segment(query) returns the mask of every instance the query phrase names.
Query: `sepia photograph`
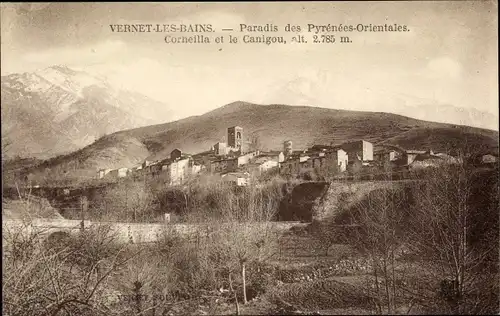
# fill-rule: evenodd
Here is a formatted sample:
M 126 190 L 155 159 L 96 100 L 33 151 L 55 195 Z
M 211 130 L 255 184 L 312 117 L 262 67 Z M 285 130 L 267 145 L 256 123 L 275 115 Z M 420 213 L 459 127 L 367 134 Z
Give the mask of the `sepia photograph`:
M 498 0 L 468 1 L 314 1 L 222 2 L 1 2 L 2 282 L 2 316 L 321 315 L 500 315 L 500 272 Z

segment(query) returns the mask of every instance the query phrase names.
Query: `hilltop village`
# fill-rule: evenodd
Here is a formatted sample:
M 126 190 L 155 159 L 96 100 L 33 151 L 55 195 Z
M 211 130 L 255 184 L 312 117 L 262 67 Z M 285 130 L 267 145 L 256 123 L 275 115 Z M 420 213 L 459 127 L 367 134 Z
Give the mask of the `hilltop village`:
M 399 174 L 414 170 L 438 165 L 442 163 L 453 163 L 458 162 L 458 158 L 442 153 L 436 153 L 431 150 L 404 149 L 394 146 L 386 146 L 374 152 L 374 144 L 364 140 L 351 141 L 337 146 L 315 145 L 305 150 L 293 150 L 293 140 L 284 140 L 282 151 L 261 151 L 243 140 L 243 127 L 234 126 L 227 129 L 227 142 L 217 142 L 208 151 L 192 155 L 184 153 L 181 149 L 173 149 L 169 157 L 156 161 L 145 160 L 141 164 L 131 168 L 105 169 L 98 170 L 97 179 L 115 179 L 129 177 L 141 177 L 162 178 L 167 185 L 181 185 L 188 179 L 195 177 L 201 173 L 207 173 L 220 176 L 223 181 L 231 182 L 238 186 L 248 185 L 255 176 L 259 176 L 264 173 L 273 171 L 282 175 L 297 176 L 313 172 L 325 171 L 329 174 L 341 177 L 360 175 L 373 177 L 378 174 L 387 174 L 388 170 L 393 174 Z M 484 163 L 496 161 L 496 157 L 488 155 L 482 158 Z

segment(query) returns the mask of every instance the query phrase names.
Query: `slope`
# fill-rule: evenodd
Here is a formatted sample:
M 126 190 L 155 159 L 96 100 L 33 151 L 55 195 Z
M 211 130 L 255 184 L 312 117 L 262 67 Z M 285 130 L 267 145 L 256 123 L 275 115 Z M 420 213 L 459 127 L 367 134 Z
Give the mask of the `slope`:
M 449 140 L 461 139 L 467 135 L 476 137 L 478 141 L 494 147 L 498 142 L 498 132 L 476 128 L 424 121 L 388 113 L 339 110 L 302 106 L 272 105 L 258 105 L 245 102 L 235 102 L 200 116 L 192 117 L 179 121 L 120 132 L 117 133 L 139 138 L 152 154 L 164 155 L 175 148 L 192 153 L 208 150 L 215 142 L 225 140 L 227 127 L 237 125 L 244 128 L 244 137 L 247 141 L 251 135 L 257 135 L 265 149 L 281 149 L 284 140 L 288 139 L 292 140 L 294 149 L 304 149 L 314 144 L 337 144 L 362 138 L 375 144 L 384 142 L 409 148 L 426 146 L 435 147 L 440 150 L 448 146 Z M 455 146 L 460 142 L 452 141 L 451 145 Z
M 173 148 L 178 148 L 187 153 L 196 153 L 208 150 L 214 143 L 225 140 L 227 127 L 237 125 L 244 128 L 244 140 L 253 135 L 258 135 L 263 149 L 281 149 L 283 141 L 287 139 L 292 140 L 294 149 L 304 149 L 314 144 L 339 144 L 351 140 L 362 139 L 378 144 L 387 144 L 400 145 L 406 148 L 417 148 L 428 147 L 437 151 L 458 145 L 466 136 L 487 146 L 490 150 L 494 150 L 498 143 L 498 132 L 469 127 L 422 121 L 394 114 L 375 112 L 361 112 L 320 108 L 279 105 L 260 105 L 243 102 L 235 102 L 200 116 L 195 116 L 174 122 L 121 131 L 101 138 L 96 142 L 72 154 L 47 161 L 36 168 L 39 172 L 48 169 L 57 174 L 66 174 L 70 177 L 75 175 L 93 177 L 98 168 L 108 168 L 129 167 L 147 158 L 156 159 L 167 157 Z
M 48 158 L 74 151 L 92 143 L 101 136 L 125 129 L 148 125 L 167 120 L 169 111 L 165 105 L 142 95 L 115 88 L 102 79 L 82 71 L 78 71 L 62 66 L 54 66 L 31 73 L 13 74 L 1 77 L 1 97 L 2 135 L 11 143 L 4 154 L 7 157 L 19 156 L 23 157 Z

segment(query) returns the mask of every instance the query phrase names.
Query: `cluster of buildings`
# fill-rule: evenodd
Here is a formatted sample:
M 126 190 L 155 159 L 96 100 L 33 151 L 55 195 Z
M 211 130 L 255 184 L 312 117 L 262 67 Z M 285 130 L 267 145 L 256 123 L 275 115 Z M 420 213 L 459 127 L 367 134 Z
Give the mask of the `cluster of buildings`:
M 98 170 L 97 179 L 113 179 L 129 177 L 141 177 L 145 176 L 153 178 L 162 178 L 167 185 L 179 185 L 185 183 L 186 180 L 202 172 L 220 175 L 223 181 L 232 182 L 240 186 L 247 185 L 252 175 L 261 174 L 266 171 L 273 168 L 279 168 L 279 164 L 285 160 L 284 156 L 282 152 L 262 152 L 258 150 L 249 150 L 248 142 L 243 141 L 243 128 L 238 126 L 234 126 L 227 129 L 227 142 L 218 142 L 212 146 L 208 151 L 192 155 L 186 154 L 178 149 L 174 149 L 166 159 L 153 161 L 145 160 L 142 164 L 132 168 L 104 169 Z
M 171 185 L 178 185 L 182 183 L 191 176 L 196 175 L 204 169 L 202 165 L 194 162 L 191 155 L 184 154 L 180 149 L 174 149 L 166 159 L 152 161 L 150 160 L 146 160 L 141 164 L 132 168 L 104 169 L 99 170 L 97 178 L 101 179 L 105 178 L 109 179 L 113 179 L 129 177 L 150 177 L 155 178 L 160 177 L 164 179 L 166 184 Z
M 387 146 L 375 151 L 373 143 L 363 140 L 347 142 L 337 146 L 315 145 L 305 150 L 294 151 L 292 140 L 283 141 L 283 151 L 261 151 L 255 148 L 249 148 L 248 143 L 243 140 L 243 127 L 235 126 L 227 128 L 227 142 L 217 142 L 208 151 L 192 155 L 185 154 L 180 149 L 174 149 L 166 159 L 153 161 L 145 160 L 142 164 L 132 168 L 106 169 L 98 171 L 98 178 L 121 178 L 138 175 L 164 179 L 165 183 L 169 185 L 182 185 L 186 180 L 203 172 L 213 174 L 220 175 L 222 180 L 234 183 L 239 186 L 249 185 L 253 175 L 259 175 L 273 169 L 282 174 L 297 175 L 304 172 L 316 169 L 322 169 L 329 173 L 348 174 L 363 173 L 363 171 L 371 172 L 375 169 L 383 170 L 388 166 L 392 170 L 422 168 L 439 165 L 444 162 L 452 163 L 458 161 L 454 157 L 444 154 L 438 154 L 430 150 L 407 150 L 396 147 Z

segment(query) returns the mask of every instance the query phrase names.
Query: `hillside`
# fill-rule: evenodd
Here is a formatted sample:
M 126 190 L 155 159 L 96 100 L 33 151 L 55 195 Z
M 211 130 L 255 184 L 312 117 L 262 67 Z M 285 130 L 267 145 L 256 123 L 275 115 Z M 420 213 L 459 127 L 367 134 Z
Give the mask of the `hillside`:
M 196 153 L 208 150 L 215 142 L 225 140 L 227 127 L 238 125 L 244 128 L 244 140 L 253 135 L 258 135 L 264 149 L 281 149 L 283 141 L 287 139 L 292 140 L 294 149 L 304 149 L 314 144 L 339 144 L 351 140 L 362 139 L 378 144 L 388 144 L 399 145 L 405 148 L 428 148 L 437 151 L 445 151 L 465 143 L 467 139 L 484 145 L 490 150 L 496 150 L 498 146 L 498 132 L 489 130 L 423 121 L 388 113 L 335 110 L 322 108 L 279 105 L 260 105 L 243 102 L 235 102 L 200 116 L 196 116 L 169 123 L 122 131 L 103 137 L 94 143 L 69 155 L 57 157 L 42 164 L 33 172 L 47 174 L 49 169 L 51 174 L 84 177 L 93 177 L 98 168 L 107 168 L 130 167 L 147 158 L 155 159 L 167 156 L 176 147 L 187 153 Z
M 421 127 L 414 128 L 380 143 L 380 145 L 396 145 L 408 149 L 415 149 L 420 148 L 427 149 L 431 149 L 437 152 L 448 152 L 453 155 L 457 154 L 457 150 L 467 148 L 475 151 L 488 152 L 498 152 L 498 132 L 464 126 L 458 127 L 439 127 L 435 128 Z
M 375 143 L 399 145 L 405 148 L 430 148 L 441 151 L 457 146 L 466 139 L 478 143 L 484 144 L 488 147 L 494 149 L 498 147 L 498 132 L 484 129 L 425 121 L 388 113 L 339 110 L 302 106 L 272 105 L 260 105 L 243 102 L 234 102 L 200 116 L 192 117 L 179 121 L 119 132 L 117 134 L 136 138 L 145 143 L 154 158 L 156 154 L 163 155 L 175 148 L 191 153 L 207 150 L 213 144 L 226 138 L 226 127 L 237 125 L 244 128 L 244 138 L 248 139 L 251 135 L 258 135 L 264 149 L 281 149 L 283 141 L 287 139 L 292 140 L 294 149 L 304 149 L 314 144 L 339 144 L 351 140 L 362 139 Z
M 45 159 L 74 151 L 92 143 L 101 136 L 121 130 L 163 122 L 169 118 L 169 110 L 165 105 L 140 94 L 127 91 L 111 86 L 106 80 L 88 73 L 63 66 L 54 66 L 31 73 L 13 74 L 1 77 L 2 141 L 6 140 L 10 145 L 3 149 L 3 156 L 10 158 L 15 156 L 41 158 Z
M 390 109 L 391 113 L 397 114 L 417 119 L 459 125 L 464 125 L 489 129 L 498 130 L 498 114 L 497 110 L 486 111 L 469 107 L 463 107 L 402 93 L 391 93 L 370 88 L 369 92 L 361 90 L 357 99 L 352 103 L 342 98 L 342 93 L 332 95 L 332 88 L 339 85 L 332 74 L 322 70 L 315 71 L 305 70 L 301 75 L 284 80 L 280 79 L 269 85 L 269 89 L 261 89 L 251 98 L 259 103 L 275 103 L 293 105 L 311 105 L 329 108 L 334 104 L 340 109 L 374 111 L 379 103 L 385 109 Z M 370 95 L 374 100 L 365 97 Z M 363 100 L 371 100 L 367 102 Z

